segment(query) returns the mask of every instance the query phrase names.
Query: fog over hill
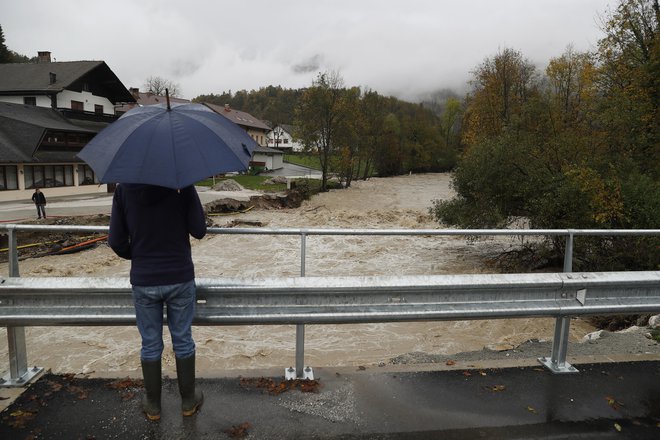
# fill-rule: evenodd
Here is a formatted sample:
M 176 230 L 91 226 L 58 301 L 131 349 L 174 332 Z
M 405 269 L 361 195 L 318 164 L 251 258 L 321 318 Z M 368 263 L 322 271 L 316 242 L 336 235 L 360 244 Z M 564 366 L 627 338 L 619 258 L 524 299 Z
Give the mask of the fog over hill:
M 34 56 L 39 51 L 50 51 L 57 61 L 84 60 L 104 60 L 127 87 L 142 87 L 149 76 L 161 76 L 179 84 L 184 98 L 230 90 L 256 90 L 269 84 L 277 84 L 287 88 L 308 87 L 319 71 L 334 70 L 340 71 L 347 85 L 373 89 L 382 95 L 414 101 L 443 87 L 463 92 L 472 68 L 502 48 L 513 48 L 538 65 L 545 65 L 550 58 L 561 54 L 570 43 L 579 51 L 592 49 L 601 37 L 599 17 L 617 4 L 617 0 L 512 0 L 457 2 L 440 2 L 433 0 L 414 0 L 403 2 L 367 0 L 358 2 L 345 0 L 307 2 L 299 0 L 237 2 L 197 1 L 192 4 L 173 0 L 115 1 L 112 8 L 101 2 L 45 2 L 37 0 L 24 0 L 3 5 L 0 21 L 8 47 L 20 54 Z M 35 24 L 34 10 L 47 19 Z M 61 32 L 73 28 L 77 32 Z

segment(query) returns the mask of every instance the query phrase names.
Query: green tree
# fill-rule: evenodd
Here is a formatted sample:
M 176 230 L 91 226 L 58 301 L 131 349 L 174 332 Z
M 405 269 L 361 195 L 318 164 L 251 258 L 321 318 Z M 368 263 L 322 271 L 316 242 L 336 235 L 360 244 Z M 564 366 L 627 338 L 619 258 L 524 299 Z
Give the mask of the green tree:
M 544 81 L 537 81 L 519 53 L 510 53 L 498 62 L 502 53 L 480 65 L 474 72 L 473 88 L 469 95 L 462 130 L 466 148 L 459 160 L 453 182 L 457 196 L 451 201 L 435 201 L 431 209 L 437 220 L 466 227 L 503 227 L 522 217 L 534 228 L 655 228 L 660 217 L 660 186 L 658 182 L 658 142 L 657 81 L 658 19 L 660 15 L 657 0 L 623 0 L 606 21 L 606 36 L 599 42 L 598 53 L 577 53 L 570 47 L 560 56 L 549 61 Z M 578 246 L 576 268 L 604 270 L 631 268 L 657 268 L 660 252 L 657 238 L 585 239 Z M 563 250 L 563 241 L 552 241 L 555 253 Z M 529 81 L 517 81 L 526 76 Z
M 342 102 L 343 122 L 337 131 L 334 142 L 337 147 L 336 164 L 333 168 L 339 172 L 339 176 L 346 187 L 350 186 L 356 174 L 356 167 L 359 161 L 360 151 L 363 146 L 363 141 L 360 135 L 363 129 L 363 120 L 360 111 L 360 103 L 361 93 L 359 88 L 354 87 L 345 90 Z
M 375 161 L 375 165 L 379 175 L 384 177 L 401 174 L 403 170 L 404 157 L 402 145 L 402 128 L 399 119 L 395 113 L 391 112 L 385 116 L 383 123 L 383 130 L 382 134 L 383 140 L 376 154 Z
M 460 146 L 460 120 L 462 116 L 463 109 L 459 100 L 452 97 L 448 97 L 445 102 L 440 117 L 439 130 L 440 130 L 442 142 L 434 152 L 434 156 L 436 161 L 435 168 L 439 171 L 446 171 L 450 170 L 455 166 Z
M 358 172 L 362 167 L 362 179 L 367 179 L 371 174 L 377 152 L 382 144 L 384 136 L 385 108 L 385 99 L 376 92 L 369 90 L 364 93 L 360 102 L 360 110 L 361 128 L 360 132 L 361 144 L 358 159 Z
M 11 50 L 6 46 L 5 42 L 5 38 L 1 25 L 0 28 L 0 63 L 25 63 L 33 61 L 37 58 L 30 58 L 24 55 L 21 55 Z
M 622 0 L 616 9 L 606 19 L 603 26 L 606 36 L 599 41 L 597 57 L 600 65 L 598 77 L 600 92 L 607 99 L 602 100 L 598 118 L 607 130 L 607 146 L 613 156 L 617 156 L 617 162 L 629 166 L 640 166 L 643 172 L 649 172 L 657 176 L 659 169 L 658 157 L 660 145 L 658 141 L 658 128 L 660 121 L 658 106 L 660 99 L 660 36 L 658 30 L 660 19 L 660 8 L 657 0 Z
M 426 109 L 420 104 L 411 109 L 412 113 L 403 117 L 402 122 L 403 143 L 402 147 L 404 162 L 404 171 L 425 172 L 429 172 L 434 170 L 435 158 L 434 154 L 441 143 L 441 139 L 436 116 L 431 112 Z
M 318 155 L 321 167 L 322 176 L 321 191 L 326 191 L 330 162 L 333 156 L 339 150 L 342 132 L 346 127 L 347 118 L 346 105 L 346 90 L 343 86 L 343 79 L 337 71 L 318 73 L 317 79 L 313 81 L 312 86 L 304 91 L 301 97 L 296 114 L 296 136 L 302 141 L 306 148 Z
M 497 53 L 494 57 L 486 59 L 473 73 L 472 90 L 466 98 L 467 106 L 464 122 L 463 134 L 466 144 L 470 145 L 476 143 L 481 139 L 500 135 L 504 129 L 520 129 L 525 121 L 525 107 L 529 100 L 536 94 L 538 85 L 536 69 L 534 65 L 523 57 L 520 52 L 507 48 Z
M 2 26 L 0 26 L 0 63 L 10 63 L 12 58 L 9 49 L 6 47 L 4 34 L 2 28 Z

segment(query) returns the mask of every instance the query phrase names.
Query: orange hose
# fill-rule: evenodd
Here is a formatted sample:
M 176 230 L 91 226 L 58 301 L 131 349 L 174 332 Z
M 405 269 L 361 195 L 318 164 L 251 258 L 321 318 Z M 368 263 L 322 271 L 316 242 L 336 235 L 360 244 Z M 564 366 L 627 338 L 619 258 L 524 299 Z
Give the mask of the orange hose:
M 109 235 L 105 235 L 105 236 L 97 238 L 83 242 L 70 246 L 61 249 L 56 252 L 60 252 L 70 250 L 90 244 L 107 239 Z

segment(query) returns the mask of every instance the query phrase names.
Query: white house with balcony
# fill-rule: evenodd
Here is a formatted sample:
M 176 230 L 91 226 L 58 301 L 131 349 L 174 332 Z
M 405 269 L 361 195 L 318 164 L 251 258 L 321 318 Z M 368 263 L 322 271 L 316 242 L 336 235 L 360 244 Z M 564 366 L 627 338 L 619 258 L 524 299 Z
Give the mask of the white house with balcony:
M 117 119 L 115 108 L 125 103 L 135 103 L 135 98 L 103 61 L 50 62 L 50 52 L 39 52 L 39 61 L 35 63 L 18 63 L 0 64 L 0 201 L 30 199 L 35 187 L 46 188 L 49 196 L 103 192 L 107 192 L 107 185 L 100 185 L 91 168 L 75 156 L 95 134 Z
M 267 134 L 267 147 L 278 149 L 284 152 L 300 152 L 304 150 L 304 145 L 293 138 L 293 126 L 284 124 L 278 124 Z

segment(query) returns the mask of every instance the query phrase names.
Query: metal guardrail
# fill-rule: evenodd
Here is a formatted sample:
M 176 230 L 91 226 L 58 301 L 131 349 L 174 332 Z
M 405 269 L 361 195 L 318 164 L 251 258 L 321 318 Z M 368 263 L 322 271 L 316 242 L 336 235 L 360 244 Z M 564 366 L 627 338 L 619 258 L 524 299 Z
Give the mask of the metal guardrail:
M 496 319 L 501 318 L 576 316 L 595 314 L 610 314 L 634 311 L 638 313 L 660 311 L 660 271 L 576 273 L 441 275 L 426 276 L 267 278 L 197 278 L 197 308 L 194 325 L 340 324 L 440 320 Z M 0 278 L 0 326 L 106 326 L 135 324 L 135 314 L 129 278 L 57 277 Z
M 239 278 L 197 279 L 197 309 L 193 324 L 198 325 L 293 324 L 297 325 L 512 318 L 527 317 L 554 317 L 558 319 L 594 314 L 660 312 L 660 271 L 641 272 L 622 272 L 550 274 L 502 274 L 366 277 L 265 278 L 261 279 Z M 9 327 L 97 325 L 101 326 L 134 325 L 135 317 L 130 284 L 127 278 L 26 278 L 0 278 L 0 325 Z M 575 368 L 566 362 L 566 351 L 553 348 L 553 355 L 538 360 L 556 373 L 577 372 Z M 23 368 L 17 365 L 4 380 L 7 386 L 24 384 L 26 375 L 35 375 L 39 370 L 27 370 L 27 363 Z M 27 359 L 26 353 L 9 354 L 11 358 Z
M 465 304 L 474 303 L 476 292 L 485 292 L 476 284 L 470 293 L 453 302 L 434 300 L 424 306 L 424 301 L 411 303 L 398 301 L 390 295 L 393 290 L 416 296 L 439 290 L 441 282 L 452 288 L 451 278 L 424 277 L 424 279 L 405 277 L 353 277 L 349 289 L 333 283 L 344 278 L 313 278 L 269 279 L 267 284 L 245 285 L 246 281 L 202 280 L 198 290 L 200 301 L 208 301 L 198 310 L 215 311 L 207 316 L 204 312 L 195 319 L 198 325 L 271 323 L 278 322 L 296 324 L 296 371 L 302 376 L 304 361 L 304 325 L 312 323 L 365 322 L 383 322 L 399 320 L 418 320 L 499 318 L 523 316 L 553 316 L 557 319 L 551 357 L 545 359 L 544 364 L 554 372 L 572 372 L 576 370 L 566 362 L 570 317 L 582 314 L 627 313 L 660 310 L 653 298 L 649 302 L 629 301 L 637 297 L 627 284 L 616 287 L 633 293 L 632 297 L 611 297 L 605 302 L 595 300 L 599 294 L 590 288 L 590 305 L 579 307 L 556 303 L 557 286 L 549 287 L 547 278 L 530 290 L 519 283 L 526 278 L 522 275 L 501 275 L 499 290 L 492 290 L 490 295 L 499 295 L 512 290 L 519 295 L 529 295 L 544 292 L 551 304 L 535 299 L 531 301 L 533 308 L 520 306 L 530 298 L 521 297 L 497 302 L 498 306 L 486 313 L 489 302 L 482 302 L 480 311 L 470 314 Z M 571 272 L 573 240 L 578 235 L 603 236 L 660 235 L 660 230 L 499 230 L 312 229 L 224 228 L 208 228 L 211 234 L 296 235 L 301 237 L 301 277 L 305 277 L 306 237 L 312 235 L 432 236 L 566 236 L 565 272 Z M 120 279 L 91 279 L 57 278 L 58 287 L 40 285 L 39 289 L 52 300 L 63 292 L 73 292 L 80 288 L 86 292 L 84 313 L 78 317 L 87 324 L 120 325 L 133 323 L 128 281 Z M 76 325 L 74 317 L 47 318 L 57 308 L 28 309 L 28 316 L 0 315 L 0 324 L 7 326 L 10 356 L 10 373 L 7 383 L 24 383 L 28 378 L 24 329 L 21 325 L 44 325 L 52 318 L 57 325 Z M 108 232 L 108 227 L 91 226 L 0 225 L 0 230 L 7 229 L 9 246 L 9 274 L 14 281 L 19 276 L 16 237 L 17 231 Z M 251 308 L 242 303 L 234 303 L 232 312 L 247 307 L 255 313 L 221 317 L 211 306 L 221 298 L 233 297 L 238 291 L 240 298 L 253 301 Z M 102 296 L 115 300 L 123 297 L 124 308 L 115 306 L 93 309 L 91 292 L 103 292 Z M 296 310 L 298 314 L 283 313 L 282 304 L 270 304 L 286 297 L 284 291 L 297 292 L 295 307 L 285 303 L 284 308 Z M 564 292 L 568 301 L 579 302 L 586 292 L 583 288 L 571 293 Z M 345 310 L 346 315 L 311 313 L 319 307 Z M 395 307 L 396 313 L 385 312 L 385 305 L 372 302 L 383 295 L 387 296 L 387 304 Z M 483 275 L 462 276 L 459 290 L 465 288 L 465 277 L 478 277 L 479 282 L 494 288 Z M 562 285 L 569 285 L 574 276 L 594 277 L 594 274 L 564 275 Z M 356 295 L 357 291 L 370 292 L 368 296 Z M 413 284 L 394 285 L 393 280 Z M 327 302 L 308 303 L 313 298 Z M 123 318 L 113 315 L 117 312 L 124 313 Z M 320 282 L 328 285 L 311 287 Z M 364 304 L 359 300 L 367 298 L 369 302 Z M 36 286 L 39 282 L 25 279 Z M 647 292 L 642 296 L 655 298 Z M 78 283 L 76 288 L 68 283 Z M 17 301 L 15 297 L 6 300 Z M 27 283 L 23 288 L 29 290 Z

